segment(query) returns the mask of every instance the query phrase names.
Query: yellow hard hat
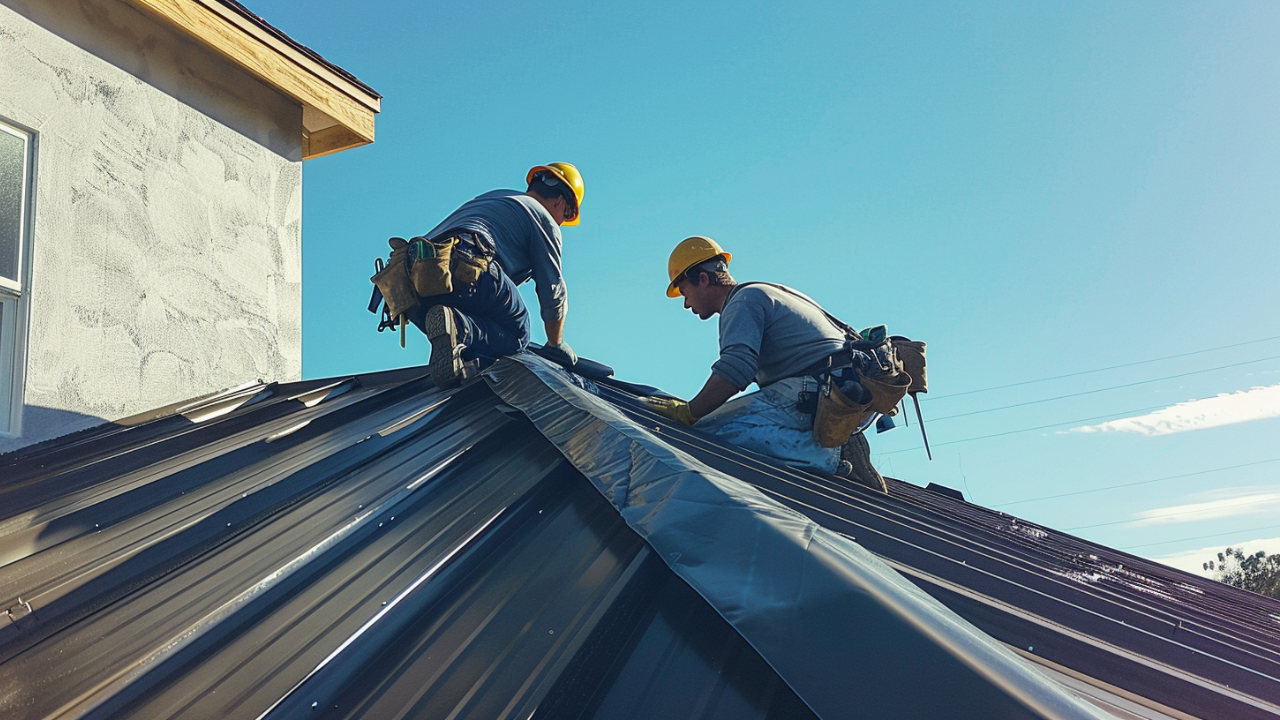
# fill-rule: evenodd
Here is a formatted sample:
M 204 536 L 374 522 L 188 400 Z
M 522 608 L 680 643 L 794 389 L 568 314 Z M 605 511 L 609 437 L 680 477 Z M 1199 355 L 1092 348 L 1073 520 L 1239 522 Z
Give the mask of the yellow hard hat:
M 716 257 L 723 257 L 726 264 L 731 261 L 732 255 L 724 250 L 717 242 L 710 238 L 703 236 L 692 236 L 680 242 L 671 253 L 668 263 L 669 283 L 667 290 L 667 296 L 673 298 L 679 297 L 680 293 L 676 286 L 676 282 L 683 274 L 696 265 Z
M 540 172 L 548 172 L 564 183 L 571 189 L 575 199 L 572 218 L 565 221 L 562 225 L 569 226 L 577 226 L 580 221 L 580 209 L 584 194 L 584 184 L 581 174 L 573 164 L 561 162 L 554 162 L 546 165 L 535 166 L 528 172 L 526 182 L 531 184 L 536 174 Z

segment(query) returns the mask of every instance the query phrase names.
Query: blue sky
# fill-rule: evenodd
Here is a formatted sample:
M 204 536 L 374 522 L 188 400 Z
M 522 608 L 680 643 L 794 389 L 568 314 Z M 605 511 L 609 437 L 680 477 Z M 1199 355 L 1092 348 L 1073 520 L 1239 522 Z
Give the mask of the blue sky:
M 700 387 L 716 354 L 716 331 L 664 296 L 666 254 L 687 234 L 709 234 L 733 252 L 735 276 L 793 284 L 856 326 L 877 324 L 929 342 L 931 392 L 923 405 L 936 459 L 926 461 L 914 426 L 871 438 L 878 467 L 910 482 L 952 485 L 986 506 L 1130 483 L 1141 485 L 1007 506 L 1008 512 L 1138 554 L 1163 557 L 1238 544 L 1280 552 L 1280 494 L 1280 412 L 1275 391 L 1164 411 L 1161 424 L 1137 419 L 1092 432 L 1071 431 L 1217 395 L 1280 385 L 1280 92 L 1280 6 L 1273 3 L 916 3 L 538 4 L 366 2 L 254 0 L 252 9 L 384 94 L 375 145 L 308 162 L 304 171 L 304 374 L 319 377 L 424 363 L 429 346 L 417 337 L 402 351 L 365 310 L 373 262 L 389 236 L 421 233 L 468 198 L 497 187 L 519 187 L 529 166 L 559 159 L 577 164 L 587 181 L 582 225 L 564 231 L 570 307 L 566 337 L 580 354 L 614 365 L 619 376 L 690 396 Z M 1201 351 L 1193 355 L 989 392 L 957 393 Z

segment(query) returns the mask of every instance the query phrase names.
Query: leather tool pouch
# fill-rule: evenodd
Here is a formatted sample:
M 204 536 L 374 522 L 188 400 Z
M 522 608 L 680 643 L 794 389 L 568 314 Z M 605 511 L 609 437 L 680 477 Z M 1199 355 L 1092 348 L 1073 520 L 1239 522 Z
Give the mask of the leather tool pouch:
M 490 259 L 478 251 L 466 246 L 460 246 L 454 249 L 452 264 L 452 271 L 455 282 L 465 285 L 475 284 L 489 269 Z
M 871 393 L 870 409 L 882 414 L 893 414 L 898 403 L 904 398 L 912 379 L 905 371 L 896 346 L 893 341 L 885 337 L 877 347 L 869 351 L 863 357 L 868 361 L 857 364 L 859 383 Z
M 869 376 L 859 370 L 859 383 L 865 387 L 871 394 L 870 408 L 875 412 L 886 414 L 892 413 L 898 404 L 905 396 L 911 380 L 905 372 L 897 372 L 892 374 L 874 375 Z
M 875 412 L 871 407 L 871 403 L 860 403 L 850 399 L 832 379 L 828 378 L 819 393 L 813 428 L 814 439 L 822 448 L 833 448 L 841 446 L 861 424 Z
M 419 296 L 426 297 L 449 294 L 453 291 L 452 275 L 450 266 L 457 239 L 452 237 L 431 241 L 421 237 L 414 237 L 410 244 L 411 276 L 415 291 Z
M 911 394 L 927 393 L 926 354 L 926 343 L 922 341 L 914 341 L 902 336 L 894 336 L 890 338 L 906 373 L 910 376 L 911 382 L 906 391 Z
M 419 304 L 418 296 L 410 279 L 407 267 L 407 242 L 400 238 L 390 238 L 389 243 L 393 251 L 387 264 L 371 277 L 371 281 L 379 290 L 392 317 L 396 317 L 412 312 Z

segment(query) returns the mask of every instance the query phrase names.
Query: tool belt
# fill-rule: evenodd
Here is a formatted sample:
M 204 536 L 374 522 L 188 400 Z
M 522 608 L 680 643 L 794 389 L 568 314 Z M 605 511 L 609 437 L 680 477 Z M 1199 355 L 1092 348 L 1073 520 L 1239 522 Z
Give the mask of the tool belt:
M 381 258 L 375 259 L 375 273 L 370 279 L 375 286 L 368 309 L 374 314 L 383 309 L 379 332 L 399 325 L 403 328 L 406 317 L 420 306 L 422 299 L 452 293 L 459 286 L 473 287 L 490 268 L 496 253 L 491 243 L 480 235 L 468 232 L 448 232 L 434 238 L 415 237 L 409 240 L 397 237 L 389 238 L 390 256 L 385 263 Z
M 827 366 L 813 373 L 820 386 L 815 410 L 814 437 L 821 447 L 832 448 L 842 445 L 867 419 L 876 414 L 892 415 L 907 392 L 912 379 L 905 371 L 894 342 L 886 336 L 881 326 L 849 338 L 844 349 L 826 359 Z
M 489 269 L 495 254 L 493 248 L 485 238 L 473 233 L 456 232 L 443 234 L 433 239 L 417 237 L 410 240 L 408 257 L 409 273 L 416 294 L 424 298 L 452 293 L 457 286 L 474 286 Z
M 814 414 L 814 439 L 824 448 L 839 447 L 865 422 L 875 414 L 895 415 L 898 405 L 907 394 L 927 391 L 925 368 L 925 343 L 900 336 L 889 337 L 883 325 L 857 332 L 844 325 L 848 340 L 843 348 L 809 369 L 803 374 L 815 377 L 820 388 L 816 396 L 800 399 L 800 410 Z

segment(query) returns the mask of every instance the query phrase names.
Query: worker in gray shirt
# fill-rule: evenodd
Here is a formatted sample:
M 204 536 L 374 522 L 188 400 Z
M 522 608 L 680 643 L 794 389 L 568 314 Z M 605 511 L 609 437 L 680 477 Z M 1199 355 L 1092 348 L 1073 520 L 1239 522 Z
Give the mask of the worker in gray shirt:
M 451 293 L 425 297 L 408 319 L 426 334 L 432 345 L 429 369 L 437 385 L 451 388 L 483 362 L 524 351 L 531 338 L 529 314 L 515 286 L 534 279 L 547 339 L 546 347 L 561 352 L 567 364 L 576 363 L 576 355 L 563 338 L 568 305 L 566 286 L 561 267 L 562 242 L 560 225 L 577 225 L 584 187 L 581 175 L 574 166 L 565 162 L 533 167 L 527 174 L 527 191 L 501 190 L 486 193 L 462 205 L 423 237 L 430 241 L 457 238 L 454 252 L 467 252 L 486 259 L 489 265 L 475 283 L 455 283 Z
M 847 350 L 848 333 L 811 298 L 793 289 L 768 283 L 737 283 L 727 270 L 732 256 L 709 238 L 694 235 L 678 245 L 669 259 L 668 297 L 684 297 L 684 306 L 704 321 L 719 313 L 720 354 L 703 389 L 690 401 L 655 401 L 654 408 L 667 416 L 712 433 L 742 447 L 776 458 L 790 465 L 842 476 L 884 492 L 884 480 L 870 463 L 869 447 L 860 427 L 842 447 L 823 448 L 813 436 L 814 412 L 801 401 L 819 390 L 815 369 L 826 367 L 828 360 Z M 734 398 L 754 382 L 761 388 L 756 392 Z

